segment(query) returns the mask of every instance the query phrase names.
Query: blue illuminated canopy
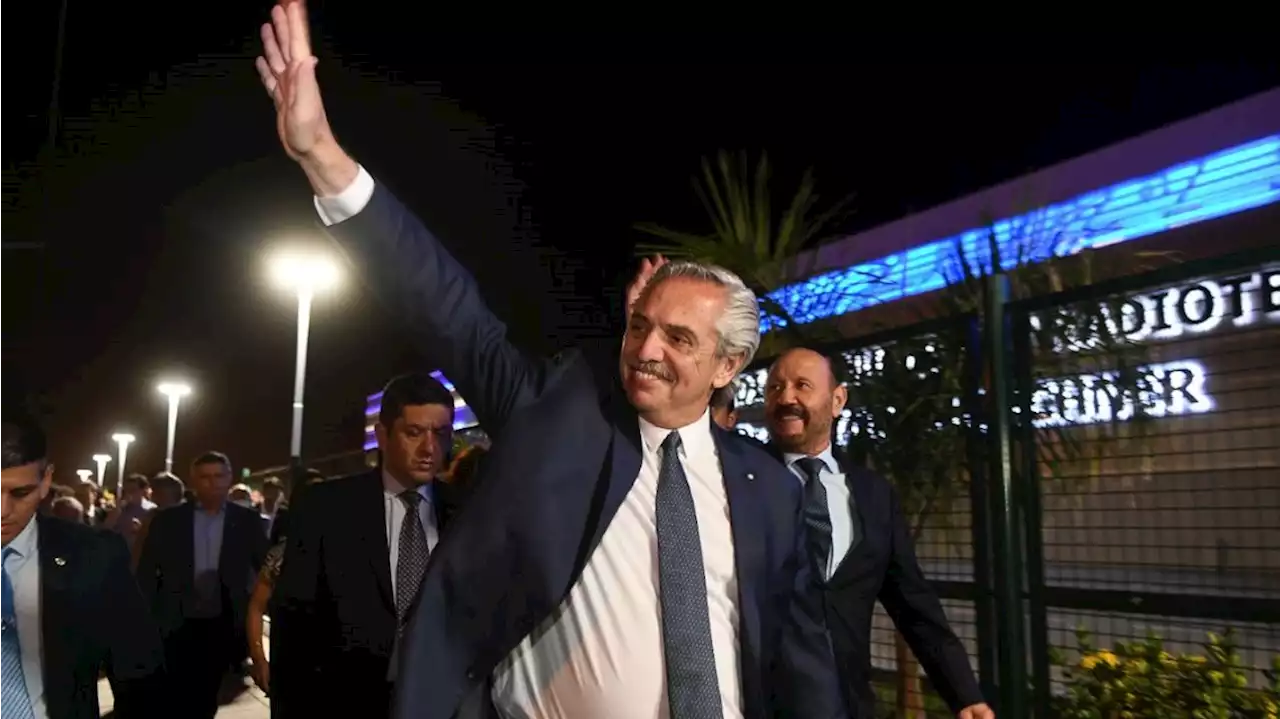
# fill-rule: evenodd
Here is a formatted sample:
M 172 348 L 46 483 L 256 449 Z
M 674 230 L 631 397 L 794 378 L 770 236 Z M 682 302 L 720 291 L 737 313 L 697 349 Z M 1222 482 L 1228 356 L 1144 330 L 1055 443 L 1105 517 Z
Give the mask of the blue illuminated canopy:
M 1003 269 L 1010 269 L 1020 261 L 1035 261 L 1101 248 L 1274 203 L 1280 198 L 1280 134 L 1272 135 L 1183 163 L 1145 177 L 1135 178 L 1050 206 L 908 249 L 870 262 L 828 272 L 779 289 L 769 295 L 799 324 L 830 318 L 876 305 L 941 289 L 947 284 L 947 271 L 959 246 L 971 262 L 990 270 L 989 237 L 994 234 Z M 762 314 L 762 333 L 781 325 L 785 321 Z

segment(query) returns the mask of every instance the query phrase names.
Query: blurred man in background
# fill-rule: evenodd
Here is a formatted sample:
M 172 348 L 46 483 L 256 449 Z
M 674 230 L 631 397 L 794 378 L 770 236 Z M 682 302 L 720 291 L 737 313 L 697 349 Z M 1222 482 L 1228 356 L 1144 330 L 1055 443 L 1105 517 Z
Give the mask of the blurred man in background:
M 710 402 L 711 419 L 720 427 L 732 431 L 737 423 L 737 414 L 735 404 L 736 383 L 732 383 L 716 390 L 712 394 Z
M 160 510 L 151 521 L 138 564 L 137 580 L 164 637 L 165 651 L 174 686 L 174 715 L 199 719 L 211 719 L 217 712 L 219 691 L 228 669 L 248 656 L 244 629 L 250 590 L 267 552 L 267 541 L 258 512 L 227 501 L 233 474 L 229 458 L 220 452 L 206 452 L 193 461 L 189 480 L 198 501 Z

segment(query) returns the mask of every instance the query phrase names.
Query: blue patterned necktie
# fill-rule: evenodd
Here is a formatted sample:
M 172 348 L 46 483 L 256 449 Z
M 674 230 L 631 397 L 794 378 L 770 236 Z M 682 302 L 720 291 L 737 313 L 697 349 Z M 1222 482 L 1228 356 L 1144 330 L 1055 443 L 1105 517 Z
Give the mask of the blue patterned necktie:
M 681 441 L 678 432 L 672 431 L 663 442 L 659 479 L 656 494 L 656 524 L 663 637 L 670 719 L 721 719 L 723 712 L 710 629 L 705 573 L 697 522 L 691 490 L 679 459 Z
M 406 510 L 399 538 L 396 585 L 396 609 L 399 628 L 403 629 L 408 617 L 408 612 L 416 597 L 425 572 L 429 556 L 428 544 L 419 509 L 423 497 L 415 490 L 409 490 L 398 495 Z
M 820 480 L 820 473 L 825 467 L 823 460 L 815 457 L 805 457 L 794 462 L 806 479 L 804 488 L 803 517 L 806 528 L 806 546 L 816 574 L 821 581 L 826 581 L 832 545 L 832 526 L 826 492 Z
M 0 633 L 2 637 L 3 652 L 2 657 L 2 698 L 4 719 L 34 719 L 34 714 L 26 684 L 22 665 L 21 648 L 14 604 L 14 591 L 7 569 L 0 567 L 3 578 L 2 617 L 0 621 Z M 7 560 L 15 551 L 11 548 L 5 548 L 3 552 L 3 560 Z

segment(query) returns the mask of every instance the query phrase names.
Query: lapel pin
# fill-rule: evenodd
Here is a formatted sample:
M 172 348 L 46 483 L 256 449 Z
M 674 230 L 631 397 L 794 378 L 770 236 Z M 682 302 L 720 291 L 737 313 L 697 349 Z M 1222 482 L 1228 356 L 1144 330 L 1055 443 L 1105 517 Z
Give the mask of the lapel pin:
M 54 557 L 54 561 L 55 565 L 61 567 L 66 565 L 66 560 L 62 557 Z
M 746 475 L 746 479 L 750 481 L 754 481 L 755 477 L 754 473 L 747 473 Z

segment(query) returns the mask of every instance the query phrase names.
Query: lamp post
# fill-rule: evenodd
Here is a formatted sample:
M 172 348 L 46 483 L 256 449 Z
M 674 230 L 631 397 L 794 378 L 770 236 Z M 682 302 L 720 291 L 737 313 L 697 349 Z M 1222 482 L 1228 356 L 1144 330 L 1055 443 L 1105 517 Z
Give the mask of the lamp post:
M 82 483 L 87 480 L 93 475 L 93 471 L 88 469 L 77 469 L 76 473 L 79 477 Z
M 157 390 L 168 398 L 167 439 L 165 461 L 165 471 L 172 473 L 177 419 L 181 398 L 191 393 L 191 387 L 186 384 L 174 382 L 166 382 L 158 385 Z
M 108 454 L 99 453 L 92 456 L 92 458 L 97 467 L 97 481 L 100 491 L 104 486 L 106 466 L 113 458 Z
M 112 439 L 117 443 L 118 449 L 118 456 L 117 479 L 115 491 L 116 502 L 120 503 L 124 474 L 126 465 L 128 445 L 136 440 L 134 435 L 127 433 L 117 433 L 112 435 Z
M 282 254 L 274 258 L 271 264 L 272 273 L 278 285 L 295 293 L 297 300 L 297 340 L 293 394 L 290 451 L 291 463 L 295 469 L 301 465 L 301 444 L 306 363 L 312 301 L 316 293 L 335 287 L 339 278 L 338 268 L 331 258 L 320 255 Z

